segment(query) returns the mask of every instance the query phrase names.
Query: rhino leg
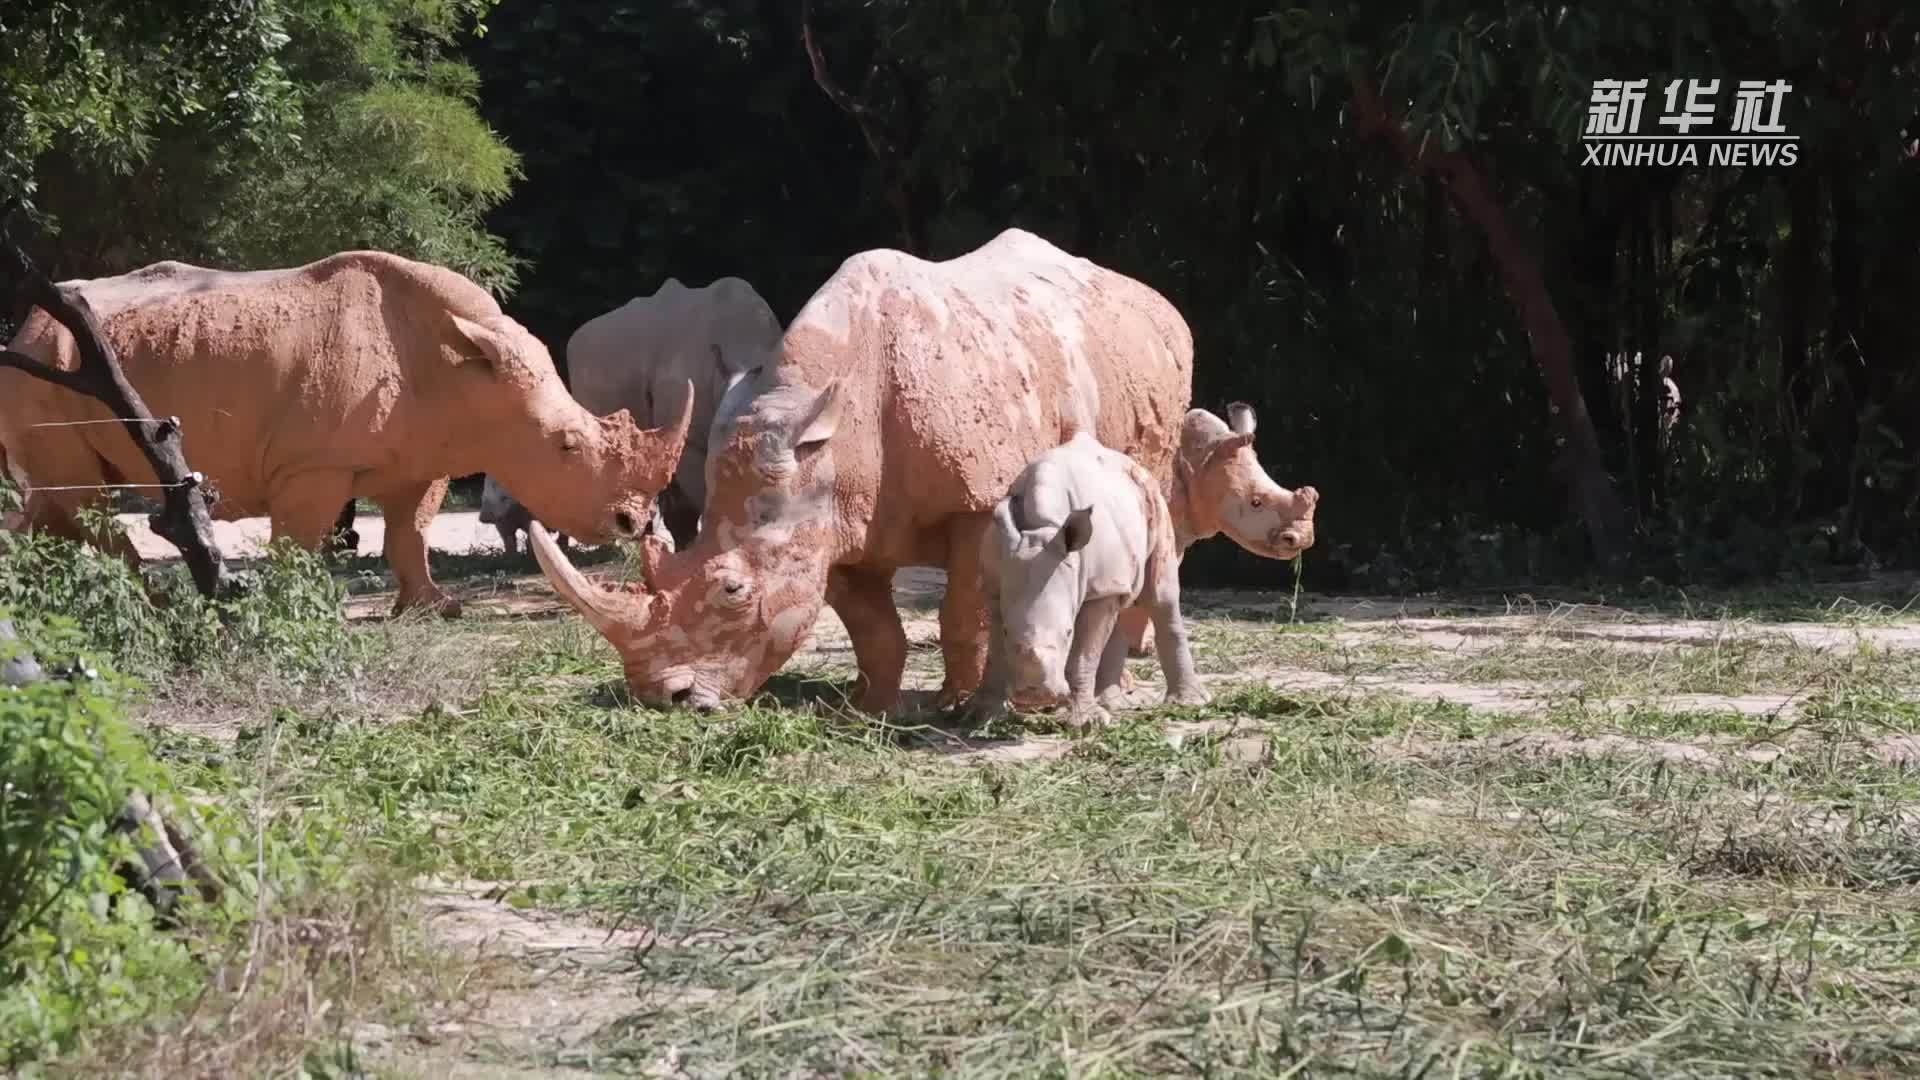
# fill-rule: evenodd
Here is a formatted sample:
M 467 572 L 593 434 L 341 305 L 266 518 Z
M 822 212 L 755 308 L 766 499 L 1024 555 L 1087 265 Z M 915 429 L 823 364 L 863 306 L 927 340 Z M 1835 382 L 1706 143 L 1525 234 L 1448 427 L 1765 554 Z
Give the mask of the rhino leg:
M 1141 608 L 1135 607 L 1122 612 L 1115 632 L 1125 643 L 1128 655 L 1136 658 L 1150 656 L 1153 651 L 1153 627 L 1150 614 Z
M 514 556 L 518 554 L 518 530 L 513 524 L 505 522 L 496 522 L 495 526 L 501 540 L 503 549 L 507 555 Z
M 1104 726 L 1111 722 L 1111 716 L 1096 698 L 1097 675 L 1101 659 L 1113 635 L 1122 602 L 1117 598 L 1088 601 L 1082 608 L 1077 620 L 1067 663 L 1067 678 L 1070 694 L 1065 720 L 1068 726 L 1081 729 Z
M 979 687 L 967 703 L 963 715 L 975 725 L 1003 719 L 1009 712 L 1008 688 L 1009 674 L 1006 653 L 1004 621 L 998 610 L 997 592 L 990 588 L 987 593 L 988 613 L 988 649 L 984 675 Z
M 855 707 L 868 713 L 887 714 L 898 706 L 907 653 L 906 635 L 893 599 L 891 571 L 836 567 L 829 572 L 826 600 L 847 628 L 859 671 L 856 687 Z
M 104 537 L 82 525 L 79 515 L 88 508 L 109 509 L 110 490 L 49 491 L 34 490 L 27 492 L 16 527 L 22 531 L 38 531 L 78 543 L 84 543 L 115 554 L 137 569 L 143 561 L 131 542 L 117 529 Z M 73 432 L 86 429 L 46 429 L 35 442 L 14 449 L 12 467 L 26 476 L 28 484 L 49 487 L 106 485 L 122 478 L 110 471 L 107 462 Z
M 289 538 L 306 550 L 326 554 L 338 526 L 342 501 L 350 498 L 352 475 L 345 472 L 326 471 L 298 473 L 276 484 L 268 495 L 268 510 L 271 540 Z
M 994 520 L 989 513 L 960 515 L 948 526 L 947 586 L 940 610 L 940 636 L 945 673 L 937 706 L 943 709 L 955 707 L 980 686 L 989 653 L 990 623 L 982 564 L 982 543 Z
M 1196 706 L 1208 704 L 1210 696 L 1199 679 L 1192 656 L 1186 627 L 1179 607 L 1176 587 L 1171 598 L 1156 602 L 1152 611 L 1159 662 L 1167 685 L 1165 700 L 1168 704 Z
M 357 502 L 350 494 L 345 501 L 334 523 L 321 548 L 322 554 L 330 556 L 356 553 L 360 535 L 353 528 L 357 514 Z
M 433 610 L 447 617 L 457 617 L 462 607 L 456 599 L 434 584 L 429 571 L 426 533 L 438 511 L 448 486 L 448 479 L 443 477 L 427 484 L 375 497 L 384 514 L 386 527 L 384 553 L 398 584 L 394 614 L 419 607 Z
M 1124 625 L 1117 620 L 1116 625 L 1101 653 L 1095 684 L 1095 696 L 1103 706 L 1111 710 L 1121 705 L 1127 692 L 1131 690 L 1133 681 L 1125 666 L 1128 653 L 1128 641 L 1121 631 Z M 1121 611 L 1123 616 L 1133 608 Z

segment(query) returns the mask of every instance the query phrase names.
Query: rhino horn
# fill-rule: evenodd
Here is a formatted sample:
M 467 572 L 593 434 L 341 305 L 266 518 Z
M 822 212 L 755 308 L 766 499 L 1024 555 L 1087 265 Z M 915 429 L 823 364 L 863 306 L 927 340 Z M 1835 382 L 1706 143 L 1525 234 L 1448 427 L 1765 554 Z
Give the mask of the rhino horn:
M 544 527 L 537 520 L 528 523 L 528 534 L 536 559 L 549 583 L 563 599 L 605 637 L 617 643 L 648 624 L 657 602 L 656 596 L 646 591 L 612 590 L 591 582 L 573 566 Z
M 643 443 L 651 444 L 652 456 L 658 459 L 664 459 L 662 475 L 671 478 L 677 470 L 686 445 L 691 426 L 694 398 L 694 387 L 691 379 L 683 380 L 685 388 L 680 414 L 673 424 L 643 431 L 642 436 Z

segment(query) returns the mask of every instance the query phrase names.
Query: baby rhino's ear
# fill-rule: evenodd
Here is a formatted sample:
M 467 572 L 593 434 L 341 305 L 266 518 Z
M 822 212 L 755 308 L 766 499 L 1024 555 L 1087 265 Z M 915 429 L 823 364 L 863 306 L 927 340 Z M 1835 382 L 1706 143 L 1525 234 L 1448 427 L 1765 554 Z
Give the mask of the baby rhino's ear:
M 1253 436 L 1256 426 L 1256 418 L 1253 408 L 1246 403 L 1236 402 L 1229 405 L 1227 411 L 1229 429 L 1237 435 Z
M 1091 538 L 1092 507 L 1083 507 L 1070 513 L 1058 532 L 1065 553 L 1072 553 L 1085 547 Z

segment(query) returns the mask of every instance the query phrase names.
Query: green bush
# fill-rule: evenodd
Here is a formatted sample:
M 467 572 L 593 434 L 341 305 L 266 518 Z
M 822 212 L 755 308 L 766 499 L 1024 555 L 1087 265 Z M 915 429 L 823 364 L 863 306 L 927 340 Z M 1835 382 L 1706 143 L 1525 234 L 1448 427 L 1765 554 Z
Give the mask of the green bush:
M 120 681 L 85 652 L 83 635 L 73 621 L 53 616 L 42 633 L 17 644 L 31 648 L 52 677 L 20 688 L 0 688 L 0 1068 L 14 1070 L 22 1062 L 66 1047 L 83 1029 L 137 1022 L 160 1002 L 192 991 L 197 969 L 185 945 L 152 930 L 152 909 L 115 874 L 115 866 L 132 856 L 132 838 L 114 831 L 113 824 L 129 790 L 168 791 L 166 778 L 119 712 Z M 54 674 L 62 668 L 79 672 L 70 678 Z
M 347 630 L 342 607 L 345 593 L 320 558 L 283 539 L 273 543 L 239 595 L 210 603 L 195 591 L 184 565 L 166 565 L 145 582 L 124 560 L 100 548 L 38 533 L 0 531 L 0 611 L 9 611 L 21 624 L 22 634 L 31 637 L 54 615 L 70 618 L 77 626 L 85 650 L 113 657 L 118 669 L 147 678 L 180 669 L 206 670 L 221 664 L 254 664 L 295 682 L 351 675 L 361 653 Z M 104 537 L 119 526 L 105 514 L 90 516 L 87 525 Z

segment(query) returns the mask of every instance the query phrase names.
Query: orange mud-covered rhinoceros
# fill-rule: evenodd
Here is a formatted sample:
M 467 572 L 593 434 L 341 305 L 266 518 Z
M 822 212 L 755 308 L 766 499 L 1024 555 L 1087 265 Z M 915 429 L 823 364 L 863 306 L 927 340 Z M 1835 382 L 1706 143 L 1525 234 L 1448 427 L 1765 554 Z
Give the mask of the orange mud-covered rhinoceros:
M 897 708 L 908 643 L 890 590 L 894 571 L 907 566 L 944 567 L 949 581 L 939 617 L 946 675 L 940 704 L 953 705 L 980 685 L 988 633 L 979 553 L 995 505 L 1034 457 L 1084 431 L 1139 462 L 1170 488 L 1172 462 L 1191 391 L 1192 341 L 1189 326 L 1169 302 L 1146 285 L 1068 254 L 1030 233 L 1010 229 L 970 254 L 935 263 L 888 249 L 849 257 L 794 318 L 774 362 L 737 384 L 723 402 L 710 437 L 705 515 L 696 544 L 675 554 L 644 540 L 646 583 L 611 589 L 591 583 L 569 564 L 542 528 L 531 531 L 536 555 L 555 589 L 611 641 L 622 657 L 629 686 L 642 701 L 709 707 L 754 693 L 799 647 L 826 602 L 848 627 L 860 673 L 857 705 L 873 712 Z
M 164 261 L 117 277 L 68 282 L 86 297 L 132 383 L 156 415 L 179 417 L 185 456 L 216 487 L 218 519 L 269 515 L 273 534 L 316 550 L 349 497 L 371 498 L 385 513 L 385 555 L 398 583 L 397 610 L 421 605 L 456 615 L 460 605 L 430 580 L 424 531 L 438 510 L 450 477 L 485 471 L 525 494 L 533 512 L 575 538 L 599 542 L 641 534 L 677 464 L 689 417 L 657 430 L 641 430 L 626 412 L 598 418 L 575 402 L 559 380 L 548 351 L 482 288 L 451 270 L 378 252 L 356 250 L 288 269 L 228 272 Z M 83 485 L 152 484 L 158 479 L 127 433 L 109 420 L 102 404 L 17 371 L 0 369 L 0 441 L 15 479 L 26 491 L 26 525 L 77 538 L 76 511 L 105 502 L 105 490 L 41 490 Z M 9 347 L 59 369 L 78 363 L 72 336 L 45 312 L 35 310 Z

